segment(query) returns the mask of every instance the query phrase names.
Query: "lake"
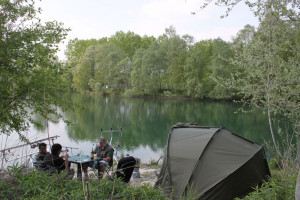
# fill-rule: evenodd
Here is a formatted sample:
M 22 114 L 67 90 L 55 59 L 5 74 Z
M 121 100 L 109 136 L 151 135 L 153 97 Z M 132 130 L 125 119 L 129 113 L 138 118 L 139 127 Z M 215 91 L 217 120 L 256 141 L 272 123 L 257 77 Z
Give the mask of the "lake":
M 75 94 L 70 97 L 70 100 L 78 104 L 83 104 L 86 108 L 79 111 L 63 113 L 64 117 L 71 123 L 68 127 L 65 122 L 61 120 L 56 123 L 49 123 L 49 136 L 61 136 L 54 141 L 60 143 L 64 146 L 77 148 L 79 149 L 69 149 L 70 154 L 84 153 L 89 155 L 101 135 L 107 138 L 115 149 L 116 157 L 128 154 L 141 159 L 141 163 L 148 163 L 152 160 L 157 161 L 163 153 L 166 145 L 169 131 L 172 126 L 179 122 L 194 122 L 201 126 L 224 127 L 228 130 L 247 138 L 259 144 L 264 144 L 264 141 L 271 141 L 271 138 L 268 124 L 267 115 L 261 110 L 257 110 L 247 113 L 239 111 L 242 105 L 238 103 L 216 102 L 189 100 L 161 99 L 153 98 L 133 98 L 113 97 L 91 96 L 79 94 Z M 36 116 L 35 117 L 44 123 L 44 127 L 31 127 L 27 135 L 31 141 L 38 139 L 47 137 L 48 133 L 45 121 Z M 2 142 L 6 139 L 2 137 Z

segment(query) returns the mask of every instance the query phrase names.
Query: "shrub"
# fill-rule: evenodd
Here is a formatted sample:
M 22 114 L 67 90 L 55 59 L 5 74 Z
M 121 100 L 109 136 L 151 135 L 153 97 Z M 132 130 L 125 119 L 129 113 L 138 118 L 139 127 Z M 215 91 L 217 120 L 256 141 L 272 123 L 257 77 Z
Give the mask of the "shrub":
M 294 199 L 297 175 L 293 175 L 293 176 L 280 177 L 276 177 L 272 178 L 269 182 L 265 182 L 260 188 L 256 187 L 254 191 L 242 199 L 245 200 L 290 200 Z
M 128 91 L 127 89 L 123 95 L 124 96 L 135 97 L 144 96 L 144 93 L 135 89 L 128 89 Z
M 66 180 L 67 173 L 56 174 L 52 174 L 44 172 L 35 171 L 22 166 L 22 167 L 15 166 L 9 168 L 5 173 L 1 174 L 0 185 L 0 199 L 6 200 L 7 199 L 70 199 L 74 200 L 78 199 L 108 199 L 112 198 L 121 199 L 159 199 L 163 200 L 166 199 L 161 190 L 162 189 L 155 189 L 149 186 L 133 187 L 124 183 L 118 179 L 111 180 L 105 179 L 101 180 L 97 179 L 93 179 L 83 184 L 81 181 L 75 180 Z

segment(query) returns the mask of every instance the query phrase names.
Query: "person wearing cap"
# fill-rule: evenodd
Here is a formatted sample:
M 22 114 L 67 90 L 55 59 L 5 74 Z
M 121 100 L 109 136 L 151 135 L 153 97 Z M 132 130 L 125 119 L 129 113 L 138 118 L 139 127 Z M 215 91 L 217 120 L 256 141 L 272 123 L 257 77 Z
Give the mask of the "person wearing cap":
M 40 143 L 38 144 L 39 150 L 39 152 L 35 157 L 36 162 L 42 162 L 44 158 L 46 155 L 51 155 L 49 154 L 51 153 L 47 152 L 47 147 L 46 143 Z
M 99 142 L 100 143 L 96 146 L 96 150 L 97 158 L 98 158 L 102 159 L 99 162 L 99 167 L 97 161 L 91 162 L 89 165 L 89 167 L 98 169 L 98 166 L 102 175 L 103 174 L 106 168 L 113 165 L 113 157 L 114 149 L 109 145 L 104 137 L 100 137 Z M 87 170 L 87 167 L 83 167 L 86 174 Z M 102 177 L 103 176 L 99 177 L 102 178 Z

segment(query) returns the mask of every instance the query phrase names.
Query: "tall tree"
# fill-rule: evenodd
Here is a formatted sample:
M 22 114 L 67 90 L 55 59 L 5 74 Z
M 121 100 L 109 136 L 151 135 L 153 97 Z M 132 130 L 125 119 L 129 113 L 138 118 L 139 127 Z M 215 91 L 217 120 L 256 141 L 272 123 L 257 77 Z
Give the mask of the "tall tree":
M 235 45 L 235 50 L 243 51 L 243 47 L 247 46 L 253 39 L 256 31 L 255 32 L 255 27 L 248 24 L 246 25 L 245 25 L 243 29 L 239 31 L 235 37 L 234 36 L 233 42 L 234 47 Z
M 118 91 L 123 91 L 124 93 L 124 90 L 131 88 L 131 74 L 133 67 L 133 65 L 131 61 L 127 56 L 126 58 L 118 62 L 117 66 L 114 69 L 115 74 L 116 72 L 116 78 L 114 79 L 114 83 L 113 87 Z
M 134 33 L 129 31 L 126 33 L 123 32 L 123 31 L 119 31 L 109 38 L 109 42 L 113 43 L 114 44 L 124 51 L 124 52 L 128 58 L 129 57 L 132 61 L 132 59 L 137 49 L 142 48 L 148 48 L 155 39 L 153 37 L 149 37 L 145 36 L 143 38 L 140 36 Z
M 197 42 L 197 43 L 190 47 L 187 57 L 185 68 L 186 89 L 188 95 L 193 97 L 202 98 L 206 97 L 209 91 L 211 83 L 210 84 L 208 65 L 211 58 L 212 53 L 211 50 L 211 42 L 212 41 L 209 40 L 205 41 Z
M 86 50 L 85 54 L 81 57 L 79 61 L 74 70 L 73 79 L 73 86 L 75 90 L 80 91 L 86 91 L 92 89 L 94 86 L 89 82 L 93 80 L 91 79 L 94 79 L 95 73 L 95 60 L 96 50 L 96 46 L 89 46 Z
M 85 55 L 87 48 L 89 48 L 91 46 L 95 46 L 99 44 L 104 44 L 108 42 L 108 39 L 105 37 L 98 40 L 94 39 L 84 40 L 80 40 L 76 38 L 68 42 L 65 53 L 67 59 L 66 64 L 68 71 L 67 71 L 65 76 L 66 78 L 69 82 L 70 87 L 72 88 L 72 83 L 74 74 L 76 67 L 82 60 L 80 61 L 81 58 Z M 77 67 L 77 71 L 78 73 L 78 69 Z M 74 85 L 73 88 L 74 90 Z
M 260 23 L 257 31 L 254 35 L 252 40 L 244 44 L 243 51 L 239 51 L 240 47 L 236 52 L 235 64 L 244 70 L 244 73 L 240 73 L 234 74 L 233 79 L 234 86 L 245 96 L 244 101 L 256 106 L 264 107 L 267 110 L 271 135 L 278 155 L 283 160 L 287 158 L 279 149 L 274 131 L 274 119 L 279 116 L 285 116 L 296 126 L 300 120 L 300 96 L 299 92 L 300 80 L 299 70 L 300 62 L 300 55 L 299 50 L 300 42 L 299 38 L 300 28 L 300 14 L 299 16 L 300 5 L 298 0 L 287 0 L 283 1 L 279 0 L 268 0 L 264 1 L 260 0 L 252 1 L 246 0 L 245 2 L 259 19 Z M 228 12 L 241 0 L 216 0 L 216 4 L 222 4 L 228 6 Z M 214 1 L 211 0 L 206 2 L 209 3 Z
M 142 67 L 141 65 L 142 76 L 146 78 L 147 79 L 144 79 L 145 83 L 144 88 L 144 92 L 147 94 L 154 94 L 157 92 L 162 90 L 165 86 L 163 80 L 165 80 L 165 76 L 167 75 L 167 71 L 166 52 L 164 51 L 163 50 L 158 42 L 153 42 L 151 46 L 145 51 L 142 60 Z
M 248 77 L 241 79 L 237 78 L 235 84 L 245 96 L 245 100 L 249 100 L 251 104 L 258 106 L 263 105 L 268 111 L 270 125 L 270 129 L 275 147 L 279 149 L 275 136 L 272 123 L 274 115 L 281 114 L 288 116 L 290 120 L 300 119 L 298 115 L 295 111 L 299 112 L 300 110 L 299 105 L 300 95 L 299 85 L 300 87 L 299 60 L 299 51 L 298 47 L 300 43 L 297 39 L 299 32 L 299 28 L 295 26 L 295 24 L 281 19 L 277 16 L 270 12 L 261 23 L 255 36 L 251 43 L 244 47 L 244 52 L 237 51 L 236 64 L 244 69 Z
M 211 58 L 208 65 L 208 69 L 210 73 L 210 78 L 212 82 L 212 86 L 208 95 L 210 98 L 217 99 L 230 99 L 233 97 L 233 93 L 234 92 L 229 89 L 230 88 L 227 84 L 227 80 L 231 77 L 231 74 L 236 72 L 239 69 L 233 65 L 231 61 L 234 55 L 234 50 L 233 52 L 232 45 L 228 42 L 226 42 L 219 38 L 214 40 L 213 40 L 211 44 L 212 46 L 212 53 Z
M 168 28 L 166 28 L 165 34 L 163 34 L 160 38 L 159 36 L 160 44 L 160 48 L 162 48 L 162 52 L 166 52 L 166 61 L 167 69 L 165 78 L 166 79 L 162 81 L 165 83 L 166 87 L 165 89 L 169 89 L 177 91 L 183 90 L 185 86 L 184 71 L 184 66 L 186 61 L 187 49 L 187 45 L 186 41 L 176 34 L 176 29 L 172 26 Z M 188 36 L 185 37 L 188 38 Z
M 126 56 L 124 52 L 114 44 L 112 43 L 106 43 L 108 44 L 99 45 L 96 47 L 95 60 L 95 81 L 97 81 L 102 87 L 104 92 L 115 91 L 119 89 L 119 84 L 115 84 L 118 82 L 119 77 L 121 73 L 121 70 L 118 70 L 118 63 L 127 57 Z
M 143 57 L 146 50 L 144 49 L 138 49 L 136 52 L 136 53 L 133 58 L 132 65 L 133 63 L 133 68 L 131 74 L 131 84 L 133 88 L 133 89 L 136 93 L 140 93 L 141 92 L 144 96 L 145 94 L 145 90 L 144 92 L 145 84 L 146 80 L 147 82 L 148 77 L 144 77 L 142 71 L 142 69 Z
M 58 49 L 58 45 L 66 36 L 68 29 L 63 28 L 62 24 L 54 21 L 50 22 L 42 23 L 37 16 L 38 10 L 35 9 L 34 0 L 2 0 L 0 3 L 0 82 L 0 134 L 10 134 L 14 131 L 18 133 L 21 139 L 26 139 L 21 133 L 29 128 L 29 122 L 34 122 L 33 113 L 37 113 L 44 117 L 48 117 L 51 114 L 61 117 L 53 105 L 60 105 L 64 111 L 68 106 L 60 94 L 67 88 L 61 77 L 64 71 L 64 67 L 58 62 L 55 54 Z

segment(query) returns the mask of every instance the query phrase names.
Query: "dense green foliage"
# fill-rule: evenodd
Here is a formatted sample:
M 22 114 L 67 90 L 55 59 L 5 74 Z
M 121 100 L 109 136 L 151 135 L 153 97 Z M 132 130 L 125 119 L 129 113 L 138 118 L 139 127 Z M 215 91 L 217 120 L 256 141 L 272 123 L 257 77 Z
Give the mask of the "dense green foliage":
M 273 199 L 282 200 L 290 200 L 294 199 L 296 182 L 296 176 L 292 176 L 294 177 L 280 178 L 281 179 L 276 178 L 272 179 L 268 182 L 266 182 L 260 187 L 261 188 L 257 187 L 254 189 L 256 190 L 245 197 L 241 199 L 246 200 L 275 200 Z
M 145 185 L 137 187 L 135 187 L 125 184 L 117 179 L 113 180 L 103 179 L 104 180 L 93 179 L 83 183 L 75 179 L 71 180 L 66 179 L 67 175 L 63 173 L 59 175 L 36 171 L 23 167 L 14 166 L 9 168 L 8 170 L 1 174 L 0 185 L 0 199 L 6 200 L 7 199 L 92 199 L 141 199 L 168 199 L 163 193 L 161 189 L 154 189 L 153 187 Z M 294 190 L 296 182 L 296 175 L 290 176 L 275 176 L 268 182 L 266 182 L 260 187 L 253 188 L 255 190 L 242 199 L 247 200 L 271 200 L 275 199 L 282 200 L 294 199 Z M 193 195 L 196 195 L 196 192 L 191 192 L 188 197 L 188 199 L 193 199 Z
M 222 80 L 228 78 L 236 69 L 230 61 L 234 54 L 231 43 L 219 39 L 202 41 L 195 43 L 193 37 L 188 35 L 180 36 L 176 34 L 176 29 L 172 26 L 166 29 L 165 33 L 157 38 L 146 36 L 142 37 L 131 32 L 125 33 L 121 31 L 117 33 L 109 38 L 102 38 L 99 40 L 80 40 L 76 39 L 69 42 L 66 53 L 68 59 L 67 63 L 75 71 L 69 76 L 75 90 L 80 91 L 91 91 L 102 94 L 124 94 L 132 96 L 136 95 L 140 96 L 147 95 L 176 95 L 202 98 L 225 99 L 233 98 L 233 93 L 219 84 L 217 84 L 217 80 Z
M 247 200 L 291 200 L 295 199 L 295 189 L 297 177 L 297 173 L 293 175 L 283 176 L 278 176 L 271 178 L 269 182 L 264 182 L 261 187 L 255 187 L 253 192 L 250 193 L 243 198 L 240 199 Z M 239 198 L 235 199 L 238 200 Z
M 146 185 L 138 187 L 133 187 L 123 183 L 118 179 L 113 180 L 103 179 L 104 180 L 93 179 L 83 183 L 77 180 L 66 180 L 66 174 L 51 174 L 43 172 L 34 171 L 24 167 L 10 167 L 6 173 L 5 177 L 1 177 L 0 182 L 0 199 L 4 200 L 9 199 L 73 199 L 71 200 L 80 199 L 128 199 L 126 200 L 135 199 L 166 199 L 161 190 Z M 1 176 L 5 176 L 2 173 Z
M 15 131 L 20 135 L 20 138 L 25 139 L 22 134 L 28 127 L 29 122 L 33 123 L 36 122 L 32 117 L 32 113 L 37 113 L 44 117 L 52 115 L 58 117 L 60 116 L 53 105 L 59 105 L 64 111 L 68 107 L 68 103 L 64 102 L 60 95 L 67 87 L 63 78 L 65 68 L 57 60 L 55 54 L 57 51 L 59 42 L 65 38 L 68 29 L 63 28 L 62 24 L 55 22 L 56 21 L 43 23 L 35 16 L 40 12 L 34 8 L 34 1 L 17 0 L 13 1 L 9 0 L 1 0 L 0 3 L 0 103 L 0 134 L 4 133 L 9 134 Z
M 300 60 L 300 4 L 298 0 L 287 0 L 283 1 L 265 0 L 258 0 L 254 1 L 244 0 L 245 4 L 249 7 L 258 18 L 260 22 L 257 32 L 250 27 L 246 27 L 237 37 L 238 41 L 234 45 L 235 56 L 233 58 L 233 62 L 239 69 L 238 73 L 233 74 L 227 85 L 233 88 L 241 96 L 244 103 L 264 108 L 268 113 L 269 126 L 272 137 L 274 149 L 274 157 L 278 158 L 278 163 L 284 174 L 289 174 L 291 167 L 295 169 L 299 168 L 300 157 L 298 156 L 298 163 L 296 162 L 292 152 L 294 147 L 289 143 L 296 134 L 300 138 L 299 124 L 300 118 L 300 78 L 299 74 Z M 258 192 L 247 199 L 293 199 L 293 187 L 286 187 L 286 183 L 277 185 L 278 181 L 274 180 L 262 187 L 262 195 Z M 227 6 L 227 15 L 231 10 L 241 0 L 205 0 L 204 7 L 213 2 L 218 5 L 223 5 Z M 281 120 L 287 120 L 291 122 L 294 133 L 291 138 L 288 133 L 288 127 L 284 130 L 277 128 L 278 134 L 284 136 L 276 139 L 274 130 Z M 284 140 L 288 145 L 282 146 L 278 145 L 278 140 Z M 283 183 L 289 179 L 283 177 L 280 182 Z M 279 186 L 274 190 L 268 188 L 275 185 Z M 300 145 L 298 138 L 298 155 L 299 155 Z
M 299 1 L 294 0 L 278 1 L 264 1 L 258 0 L 254 1 L 244 1 L 253 11 L 258 18 L 260 22 L 259 26 L 256 31 L 251 26 L 245 26 L 244 30 L 240 31 L 233 43 L 233 49 L 235 53 L 233 57 L 233 64 L 237 67 L 237 71 L 232 76 L 226 83 L 228 88 L 232 88 L 242 99 L 243 103 L 249 103 L 257 107 L 261 107 L 268 112 L 269 125 L 276 153 L 281 159 L 286 159 L 286 153 L 289 154 L 291 148 L 289 145 L 280 149 L 277 140 L 281 138 L 275 138 L 275 134 L 276 118 L 280 121 L 284 119 L 292 122 L 295 134 L 299 133 L 300 109 L 300 78 L 299 74 L 300 60 L 300 17 L 299 13 L 300 7 Z M 228 11 L 240 1 L 234 0 L 207 0 L 205 6 L 212 2 L 230 7 Z M 287 141 L 292 139 L 287 137 Z

